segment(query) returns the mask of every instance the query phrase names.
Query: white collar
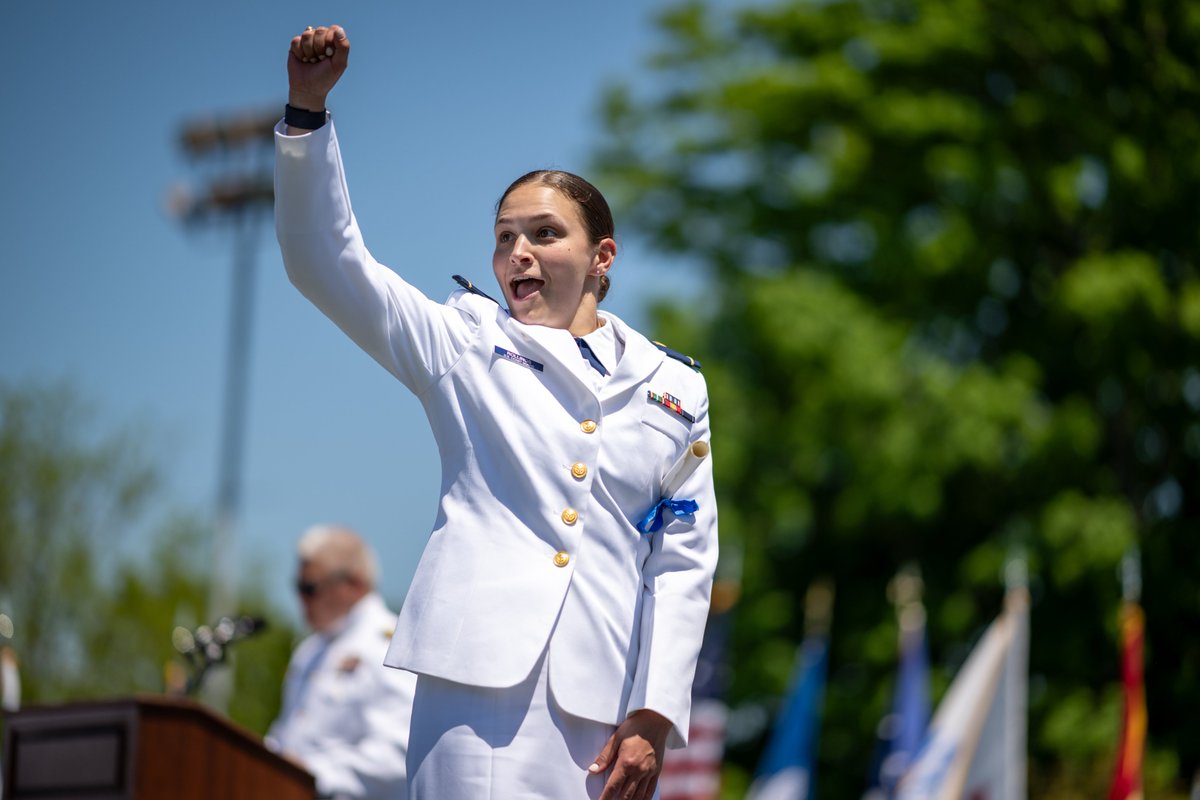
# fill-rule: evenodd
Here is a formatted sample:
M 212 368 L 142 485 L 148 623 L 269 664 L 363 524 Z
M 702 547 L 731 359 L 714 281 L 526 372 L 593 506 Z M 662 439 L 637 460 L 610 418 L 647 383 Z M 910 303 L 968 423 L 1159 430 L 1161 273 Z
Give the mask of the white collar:
M 605 367 L 610 375 L 616 371 L 617 366 L 624 351 L 624 343 L 611 320 L 599 317 L 604 324 L 580 338 L 584 339 L 595 355 Z
M 380 595 L 373 591 L 362 597 L 348 610 L 346 614 L 334 622 L 326 629 L 318 634 L 328 642 L 339 637 L 348 629 L 362 621 L 379 608 L 385 606 Z

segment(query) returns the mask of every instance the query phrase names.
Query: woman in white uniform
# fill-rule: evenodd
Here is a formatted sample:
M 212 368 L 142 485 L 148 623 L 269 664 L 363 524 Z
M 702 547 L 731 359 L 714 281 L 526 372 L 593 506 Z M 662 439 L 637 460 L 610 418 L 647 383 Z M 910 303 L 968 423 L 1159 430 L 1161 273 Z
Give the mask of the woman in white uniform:
M 666 747 L 686 744 L 691 689 L 717 556 L 717 515 L 707 448 L 709 432 L 707 388 L 689 359 L 661 350 L 616 317 L 598 309 L 617 250 L 608 206 L 595 188 L 577 176 L 555 171 L 530 173 L 510 185 L 497 206 L 493 266 L 503 305 L 466 283 L 443 304 L 431 301 L 368 253 L 353 214 L 326 97 L 346 68 L 350 45 L 344 29 L 311 28 L 293 39 L 288 59 L 290 94 L 285 119 L 277 129 L 276 230 L 290 279 L 327 316 L 421 400 L 439 448 L 443 480 L 436 522 L 400 615 L 385 663 L 418 673 L 408 755 L 410 790 L 414 800 L 469 798 L 652 798 Z

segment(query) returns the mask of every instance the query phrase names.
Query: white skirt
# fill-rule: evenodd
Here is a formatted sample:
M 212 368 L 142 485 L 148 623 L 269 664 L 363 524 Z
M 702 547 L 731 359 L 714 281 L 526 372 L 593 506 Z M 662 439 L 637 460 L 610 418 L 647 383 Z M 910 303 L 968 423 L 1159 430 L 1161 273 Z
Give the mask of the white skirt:
M 554 700 L 548 682 L 548 660 L 545 653 L 529 677 L 517 686 L 501 689 L 474 687 L 419 674 L 416 686 L 407 759 L 410 800 L 596 800 L 603 789 L 608 774 L 591 775 L 587 772 L 616 727 L 572 716 L 563 711 Z

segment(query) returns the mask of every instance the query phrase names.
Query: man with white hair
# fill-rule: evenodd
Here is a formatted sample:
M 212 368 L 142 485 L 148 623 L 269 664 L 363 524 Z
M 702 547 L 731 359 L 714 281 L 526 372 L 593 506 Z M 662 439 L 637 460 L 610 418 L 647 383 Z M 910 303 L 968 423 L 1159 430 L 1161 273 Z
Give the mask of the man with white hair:
M 376 557 L 365 541 L 350 529 L 326 525 L 310 528 L 298 542 L 299 569 L 296 586 L 311 633 L 294 651 L 285 679 L 283 708 L 266 736 L 267 746 L 304 765 L 316 778 L 318 794 L 323 797 L 380 800 L 407 798 L 406 757 L 415 674 L 382 665 L 396 617 L 374 590 L 378 573 Z

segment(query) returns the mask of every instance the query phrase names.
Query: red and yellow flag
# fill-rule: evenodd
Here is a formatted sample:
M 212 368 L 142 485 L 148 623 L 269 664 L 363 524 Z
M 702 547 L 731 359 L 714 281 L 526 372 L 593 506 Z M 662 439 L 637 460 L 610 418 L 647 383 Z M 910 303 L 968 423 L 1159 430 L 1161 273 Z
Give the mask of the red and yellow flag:
M 1113 783 L 1109 795 L 1109 800 L 1143 800 L 1142 767 L 1147 729 L 1147 716 L 1143 664 L 1144 634 L 1144 613 L 1137 603 L 1128 601 L 1123 604 L 1120 620 L 1122 639 L 1122 676 L 1124 688 L 1124 715 Z

